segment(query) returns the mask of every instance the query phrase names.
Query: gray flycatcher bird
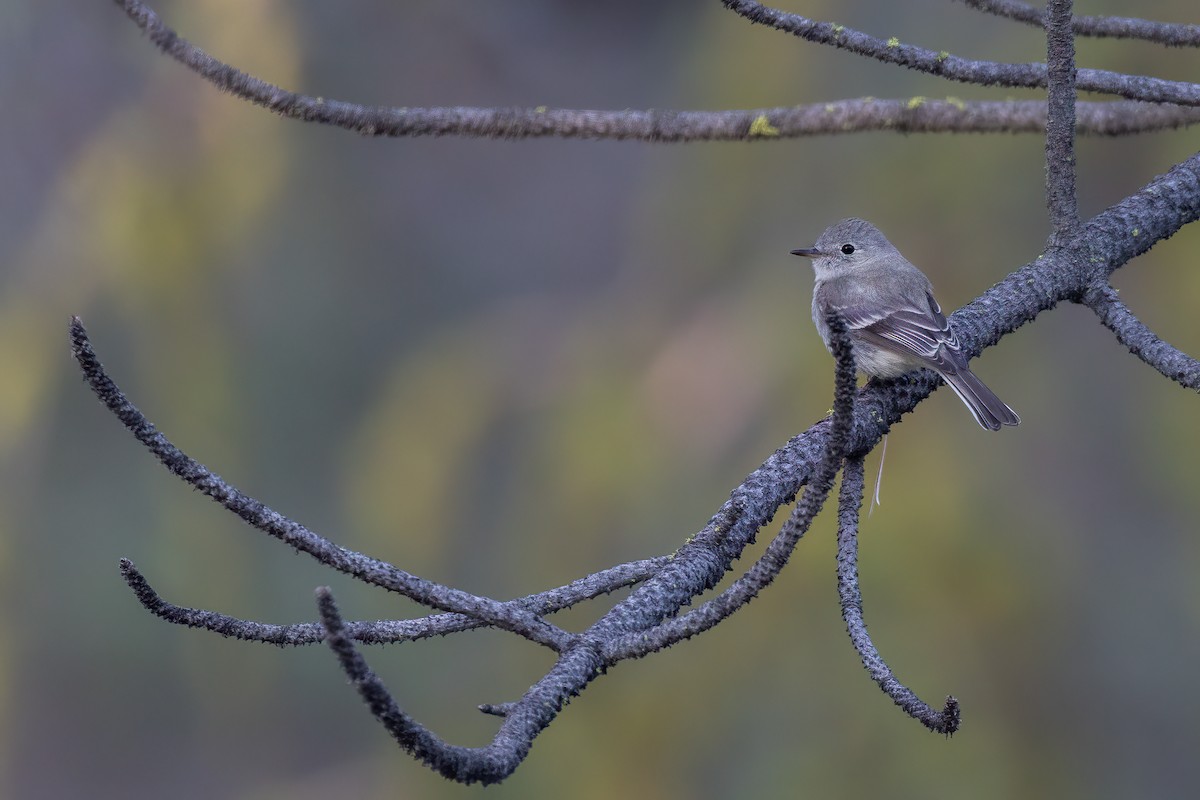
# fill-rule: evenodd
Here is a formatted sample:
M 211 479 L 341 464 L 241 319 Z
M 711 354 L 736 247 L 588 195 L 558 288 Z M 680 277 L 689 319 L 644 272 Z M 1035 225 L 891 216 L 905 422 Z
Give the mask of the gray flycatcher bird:
M 815 273 L 812 315 L 819 333 L 829 348 L 829 331 L 825 316 L 836 309 L 847 322 L 857 369 L 871 377 L 893 378 L 920 368 L 934 369 L 963 401 L 981 427 L 998 431 L 1002 425 L 1018 425 L 1020 418 L 968 369 L 968 361 L 933 295 L 931 281 L 902 255 L 875 226 L 861 219 L 849 218 L 832 225 L 821 234 L 813 247 L 792 250 L 791 254 L 811 258 Z

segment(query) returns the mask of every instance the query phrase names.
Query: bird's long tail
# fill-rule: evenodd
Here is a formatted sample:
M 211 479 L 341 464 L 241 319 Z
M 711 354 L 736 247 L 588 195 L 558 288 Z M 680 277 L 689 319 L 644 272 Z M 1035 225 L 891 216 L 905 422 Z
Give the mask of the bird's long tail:
M 945 381 L 964 403 L 981 426 L 990 430 L 999 430 L 1003 424 L 1013 426 L 1020 424 L 1020 417 L 1002 401 L 977 377 L 967 368 L 952 374 L 940 373 Z

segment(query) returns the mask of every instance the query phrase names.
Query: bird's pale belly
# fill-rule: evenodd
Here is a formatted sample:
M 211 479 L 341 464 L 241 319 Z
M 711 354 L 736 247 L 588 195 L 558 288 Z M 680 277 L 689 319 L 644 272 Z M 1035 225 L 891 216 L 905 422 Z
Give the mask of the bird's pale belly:
M 870 376 L 887 378 L 896 377 L 924 366 L 921 362 L 913 358 L 906 358 L 895 353 L 881 348 L 852 334 L 852 347 L 856 365 L 859 371 Z

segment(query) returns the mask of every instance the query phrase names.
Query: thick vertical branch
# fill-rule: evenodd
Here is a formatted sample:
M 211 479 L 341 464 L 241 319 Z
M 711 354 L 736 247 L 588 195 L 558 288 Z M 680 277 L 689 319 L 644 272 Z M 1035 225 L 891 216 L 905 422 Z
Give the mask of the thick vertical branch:
M 1075 128 L 1076 72 L 1071 0 L 1049 0 L 1045 17 L 1047 48 L 1048 112 L 1046 134 L 1047 203 L 1054 235 L 1059 242 L 1076 233 L 1080 225 L 1077 206 L 1074 144 Z

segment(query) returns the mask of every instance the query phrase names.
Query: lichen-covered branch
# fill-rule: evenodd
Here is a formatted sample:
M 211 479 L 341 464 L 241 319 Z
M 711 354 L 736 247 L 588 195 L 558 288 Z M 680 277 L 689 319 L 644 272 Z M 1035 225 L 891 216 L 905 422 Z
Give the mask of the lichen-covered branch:
M 288 118 L 340 127 L 370 137 L 456 136 L 515 139 L 548 137 L 663 142 L 714 141 L 771 141 L 818 135 L 842 135 L 853 132 L 892 131 L 903 133 L 1043 133 L 1046 116 L 1045 104 L 1038 101 L 968 101 L 917 97 L 891 100 L 857 99 L 784 107 L 713 111 L 632 110 L 591 110 L 536 107 L 522 108 L 435 107 L 407 108 L 372 106 L 301 94 L 270 84 L 217 59 L 182 38 L 141 1 L 116 0 L 158 48 L 218 88 Z M 1200 122 L 1200 109 L 1127 102 L 1081 103 L 1078 112 L 1079 133 L 1112 136 L 1175 128 Z
M 881 39 L 833 22 L 823 22 L 765 6 L 751 0 L 722 0 L 724 5 L 750 22 L 764 25 L 794 35 L 807 41 L 837 48 L 882 62 L 960 82 L 984 86 L 1042 88 L 1047 85 L 1047 65 L 1035 63 L 1022 64 L 975 60 L 902 42 L 897 38 Z M 1077 80 L 1079 90 L 1110 94 L 1136 100 L 1174 103 L 1194 106 L 1200 104 L 1200 85 L 1094 69 L 1079 69 Z

